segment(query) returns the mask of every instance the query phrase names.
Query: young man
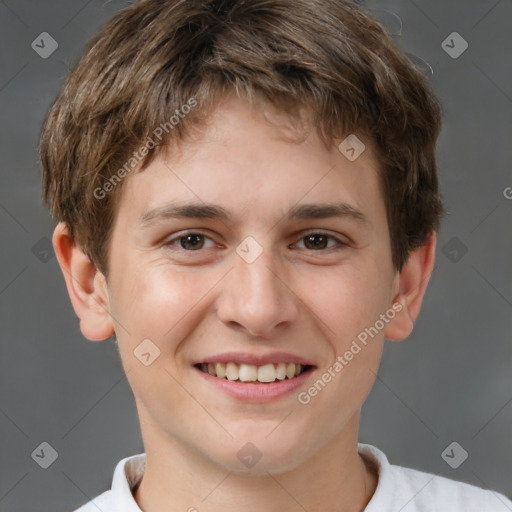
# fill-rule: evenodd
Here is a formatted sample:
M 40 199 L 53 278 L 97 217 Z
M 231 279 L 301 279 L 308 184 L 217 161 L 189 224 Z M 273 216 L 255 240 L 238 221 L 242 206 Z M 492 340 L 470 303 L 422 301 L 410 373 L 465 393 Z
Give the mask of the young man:
M 91 41 L 48 114 L 41 141 L 45 199 L 58 223 L 52 240 L 83 335 L 94 342 L 116 335 L 121 360 L 135 398 L 146 452 L 118 462 L 111 489 L 81 508 L 80 512 L 268 511 L 505 511 L 510 505 L 505 496 L 438 476 L 390 465 L 381 450 L 358 442 L 359 411 L 374 382 L 385 339 L 402 340 L 412 332 L 433 267 L 436 237 L 442 210 L 436 171 L 435 145 L 440 126 L 440 109 L 424 77 L 401 55 L 378 24 L 351 2 L 322 0 L 181 1 L 144 0 L 118 13 Z

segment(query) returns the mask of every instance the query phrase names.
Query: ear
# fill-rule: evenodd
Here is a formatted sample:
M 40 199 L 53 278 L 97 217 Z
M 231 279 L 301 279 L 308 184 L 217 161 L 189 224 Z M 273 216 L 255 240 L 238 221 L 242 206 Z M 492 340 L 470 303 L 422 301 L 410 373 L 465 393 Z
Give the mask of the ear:
M 386 326 L 384 333 L 385 338 L 394 341 L 399 341 L 408 337 L 412 331 L 420 310 L 430 277 L 434 267 L 436 240 L 436 233 L 432 232 L 424 244 L 411 252 L 401 271 L 395 277 L 393 296 L 393 310 L 398 311 L 395 316 Z
M 110 314 L 107 285 L 105 277 L 94 265 L 73 239 L 65 222 L 60 222 L 55 228 L 52 240 L 55 252 L 66 283 L 67 290 L 75 312 L 80 319 L 80 328 L 84 336 L 92 341 L 99 341 L 109 338 L 115 332 Z

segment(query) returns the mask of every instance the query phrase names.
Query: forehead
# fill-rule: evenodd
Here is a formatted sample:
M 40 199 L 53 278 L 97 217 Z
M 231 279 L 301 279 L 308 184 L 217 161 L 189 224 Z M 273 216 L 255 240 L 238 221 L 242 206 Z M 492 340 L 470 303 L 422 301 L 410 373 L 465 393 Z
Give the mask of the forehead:
M 222 206 L 224 219 L 235 220 L 235 216 L 251 217 L 262 223 L 271 223 L 293 209 L 297 213 L 297 205 L 319 203 L 342 204 L 371 223 L 380 216 L 385 216 L 385 209 L 378 178 L 378 163 L 375 159 L 370 141 L 364 140 L 365 150 L 353 161 L 337 148 L 339 141 L 328 151 L 314 130 L 305 131 L 291 126 L 288 118 L 271 107 L 259 108 L 233 96 L 219 106 L 213 113 L 199 139 L 182 141 L 179 147 L 159 154 L 146 169 L 127 178 L 124 185 L 118 215 L 130 218 L 132 224 L 143 225 L 159 211 L 163 213 L 170 204 L 208 204 Z

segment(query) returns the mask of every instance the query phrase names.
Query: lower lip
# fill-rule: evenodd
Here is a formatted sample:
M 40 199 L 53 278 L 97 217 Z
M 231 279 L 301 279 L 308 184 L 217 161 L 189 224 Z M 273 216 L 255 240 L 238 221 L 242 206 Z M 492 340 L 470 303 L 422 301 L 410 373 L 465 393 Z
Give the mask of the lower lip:
M 213 376 L 195 367 L 192 368 L 203 378 L 209 383 L 215 386 L 220 390 L 237 399 L 246 402 L 258 403 L 276 400 L 290 394 L 298 389 L 307 380 L 314 370 L 313 367 L 291 379 L 278 380 L 271 383 L 246 382 L 232 381 L 226 379 Z

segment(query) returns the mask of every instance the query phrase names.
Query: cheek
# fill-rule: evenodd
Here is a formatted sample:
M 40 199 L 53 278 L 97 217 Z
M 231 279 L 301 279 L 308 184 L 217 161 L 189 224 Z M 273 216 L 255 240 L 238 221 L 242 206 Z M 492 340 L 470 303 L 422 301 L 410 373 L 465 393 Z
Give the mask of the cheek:
M 315 322 L 329 346 L 328 354 L 315 381 L 310 383 L 310 387 L 303 390 L 299 403 L 303 404 L 307 402 L 313 404 L 323 424 L 328 425 L 333 436 L 360 407 L 371 389 L 378 371 L 384 340 L 384 329 L 371 330 L 388 307 L 386 300 L 389 294 L 387 275 L 376 265 L 367 261 L 357 265 L 325 268 L 323 273 L 316 272 L 307 307 L 322 321 Z
M 327 339 L 331 339 L 333 347 L 337 350 L 341 350 L 364 329 L 372 325 L 387 308 L 387 298 L 389 294 L 387 278 L 383 278 L 383 271 L 376 265 L 369 262 L 363 262 L 359 265 L 333 266 L 315 270 L 315 274 L 309 279 L 301 283 L 301 297 L 310 310 L 315 313 L 314 317 L 321 319 L 318 325 L 324 332 Z
M 111 310 L 117 322 L 126 328 L 120 328 L 119 334 L 127 339 L 125 344 L 133 350 L 144 338 L 152 339 L 162 351 L 168 351 L 172 349 L 172 340 L 176 338 L 176 334 L 187 324 L 189 316 L 193 316 L 193 312 L 199 300 L 210 287 L 197 274 L 191 273 L 170 272 L 158 265 L 153 266 L 149 265 L 131 269 L 118 279 L 114 299 Z

